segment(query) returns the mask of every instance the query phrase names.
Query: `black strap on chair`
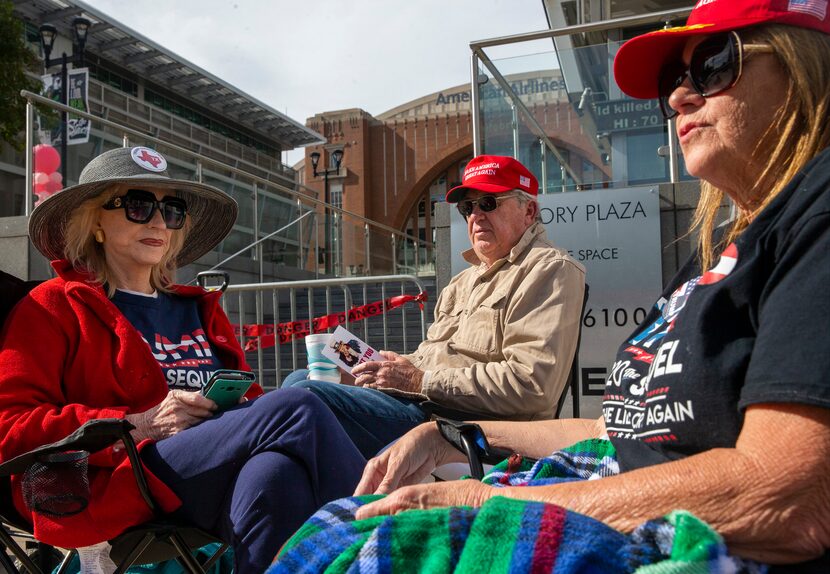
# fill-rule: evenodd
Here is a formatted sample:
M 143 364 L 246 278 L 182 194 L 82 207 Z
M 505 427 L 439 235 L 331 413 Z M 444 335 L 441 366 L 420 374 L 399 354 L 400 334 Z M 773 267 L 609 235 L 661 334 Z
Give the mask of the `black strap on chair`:
M 436 422 L 441 436 L 458 450 L 467 456 L 472 477 L 479 480 L 484 476 L 483 464 L 496 464 L 510 457 L 513 453 L 508 450 L 494 447 L 489 444 L 480 426 L 474 423 L 465 422 L 437 417 Z M 535 462 L 535 460 L 523 456 L 524 460 Z
M 559 419 L 565 403 L 568 388 L 570 391 L 572 402 L 572 418 L 580 418 L 580 407 L 579 403 L 580 395 L 580 376 L 579 355 L 581 344 L 581 335 L 585 313 L 589 296 L 589 285 L 586 283 L 584 287 L 584 293 L 581 311 L 579 319 L 579 325 L 577 337 L 577 343 L 568 378 L 565 388 L 559 398 L 556 411 L 555 418 Z
M 25 281 L 0 270 L 0 327 L 4 323 L 8 314 L 15 305 L 21 299 L 34 287 L 40 283 L 40 281 Z

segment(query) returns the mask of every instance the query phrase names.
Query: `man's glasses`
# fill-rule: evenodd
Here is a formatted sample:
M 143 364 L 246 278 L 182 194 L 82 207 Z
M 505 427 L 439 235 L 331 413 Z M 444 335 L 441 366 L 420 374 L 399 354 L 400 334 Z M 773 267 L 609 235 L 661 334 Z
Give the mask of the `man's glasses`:
M 688 78 L 693 89 L 704 98 L 724 92 L 734 86 L 741 77 L 746 52 L 773 52 L 773 48 L 765 44 L 743 44 L 735 31 L 711 36 L 696 46 L 691 56 L 688 67 L 681 62 L 674 62 L 664 67 L 659 76 L 658 92 L 661 111 L 667 120 L 677 116 L 678 112 L 670 107 L 668 100 L 672 93 Z
M 510 198 L 519 197 L 515 194 L 505 195 L 493 195 L 487 194 L 475 200 L 464 199 L 457 203 L 457 208 L 459 212 L 466 220 L 472 213 L 477 204 L 482 212 L 491 212 L 495 210 L 501 202 Z
M 185 200 L 174 196 L 166 196 L 161 200 L 157 200 L 153 193 L 145 190 L 135 189 L 129 189 L 125 195 L 114 197 L 103 205 L 104 209 L 111 210 L 123 208 L 127 219 L 132 222 L 142 224 L 148 223 L 154 216 L 156 209 L 160 210 L 164 222 L 169 229 L 181 229 L 184 224 L 187 211 L 187 206 Z

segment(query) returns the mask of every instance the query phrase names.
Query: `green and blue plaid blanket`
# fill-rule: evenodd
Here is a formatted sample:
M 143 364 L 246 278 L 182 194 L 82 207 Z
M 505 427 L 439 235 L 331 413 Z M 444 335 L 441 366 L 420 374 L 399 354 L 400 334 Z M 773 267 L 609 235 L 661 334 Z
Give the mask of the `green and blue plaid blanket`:
M 460 507 L 408 511 L 395 515 L 356 521 L 353 516 L 358 507 L 380 497 L 366 496 L 341 499 L 322 507 L 285 545 L 268 574 L 297 573 L 428 573 L 529 573 L 554 572 L 558 574 L 596 573 L 679 574 L 731 573 L 762 574 L 767 568 L 729 556 L 723 539 L 710 527 L 686 511 L 677 511 L 642 525 L 628 536 L 594 519 L 555 505 L 494 497 L 480 508 Z M 510 485 L 537 485 L 576 480 L 590 480 L 619 473 L 614 448 L 607 440 L 583 441 L 532 464 L 515 457 L 498 465 L 484 480 L 495 487 Z

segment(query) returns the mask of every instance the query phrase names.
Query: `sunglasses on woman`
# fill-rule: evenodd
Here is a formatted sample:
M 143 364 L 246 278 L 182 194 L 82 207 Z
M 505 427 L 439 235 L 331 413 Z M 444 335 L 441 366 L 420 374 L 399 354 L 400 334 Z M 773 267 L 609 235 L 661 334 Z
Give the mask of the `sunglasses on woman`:
M 735 31 L 710 36 L 693 49 L 688 67 L 681 62 L 672 63 L 664 67 L 660 74 L 658 88 L 660 108 L 665 118 L 670 119 L 677 116 L 678 112 L 670 107 L 668 100 L 672 93 L 688 78 L 692 87 L 696 93 L 705 98 L 724 92 L 734 86 L 740 79 L 746 54 L 750 52 L 773 52 L 772 46 L 764 44 L 744 44 Z
M 507 195 L 485 195 L 475 200 L 464 199 L 457 203 L 457 208 L 460 214 L 464 217 L 465 221 L 472 214 L 476 204 L 482 212 L 490 212 L 495 211 L 501 202 L 510 198 L 518 197 L 515 193 Z
M 159 210 L 168 229 L 181 229 L 184 225 L 187 208 L 185 200 L 174 196 L 166 196 L 161 200 L 157 200 L 153 192 L 137 189 L 129 189 L 124 195 L 111 198 L 103 207 L 105 210 L 124 209 L 127 220 L 140 224 L 148 223 L 154 216 L 156 209 Z

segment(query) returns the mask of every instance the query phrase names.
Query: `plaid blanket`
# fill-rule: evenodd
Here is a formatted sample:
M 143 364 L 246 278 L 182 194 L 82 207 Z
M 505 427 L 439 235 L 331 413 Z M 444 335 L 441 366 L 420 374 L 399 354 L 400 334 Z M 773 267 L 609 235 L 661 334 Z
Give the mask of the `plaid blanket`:
M 627 536 L 596 520 L 555 505 L 496 497 L 487 501 L 481 508 L 459 507 L 417 510 L 359 521 L 353 520 L 356 509 L 380 496 L 342 498 L 323 507 L 286 543 L 268 573 L 368 573 L 379 574 L 408 572 L 443 573 L 528 573 L 555 572 L 559 574 L 592 573 L 682 574 L 729 573 L 762 574 L 767 567 L 729 556 L 723 540 L 712 528 L 682 509 L 644 524 Z M 483 480 L 495 487 L 510 485 L 537 485 L 576 480 L 592 480 L 620 472 L 613 447 L 609 441 L 593 440 L 578 443 L 532 464 L 516 456 L 500 464 Z

